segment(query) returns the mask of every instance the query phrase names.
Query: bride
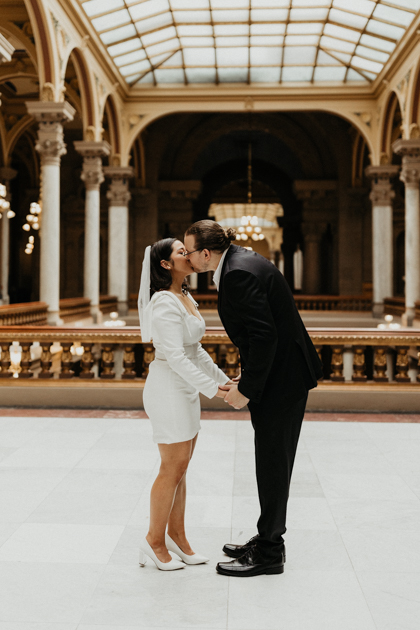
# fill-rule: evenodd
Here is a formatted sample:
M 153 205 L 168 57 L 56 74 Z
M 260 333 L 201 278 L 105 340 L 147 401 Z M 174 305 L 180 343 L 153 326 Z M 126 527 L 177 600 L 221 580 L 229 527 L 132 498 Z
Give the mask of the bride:
M 219 397 L 224 398 L 227 393 L 218 387 L 229 382 L 229 378 L 221 371 L 202 347 L 200 341 L 205 332 L 205 323 L 197 308 L 197 304 L 188 292 L 185 277 L 193 272 L 184 255 L 186 250 L 182 242 L 173 238 L 165 238 L 146 248 L 143 264 L 139 297 L 139 311 L 142 339 L 143 343 L 153 341 L 156 359 L 151 363 L 143 394 L 144 407 L 152 425 L 154 442 L 158 444 L 161 458 L 160 470 L 151 490 L 150 505 L 150 524 L 148 533 L 140 546 L 140 565 L 144 566 L 147 556 L 162 570 L 172 570 L 184 568 L 186 564 L 199 564 L 208 562 L 208 558 L 193 552 L 185 534 L 184 520 L 186 497 L 186 472 L 194 450 L 200 428 L 200 409 L 199 392 L 210 398 Z M 181 560 L 173 559 L 168 550 L 174 552 Z

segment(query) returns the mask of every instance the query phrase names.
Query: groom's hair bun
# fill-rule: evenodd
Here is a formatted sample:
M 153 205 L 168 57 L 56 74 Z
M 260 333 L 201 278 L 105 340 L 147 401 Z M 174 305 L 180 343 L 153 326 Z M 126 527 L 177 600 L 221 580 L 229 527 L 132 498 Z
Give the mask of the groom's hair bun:
M 236 240 L 236 232 L 234 228 L 229 227 L 225 229 L 217 222 L 210 220 L 201 220 L 190 226 L 185 233 L 185 236 L 193 235 L 195 239 L 195 248 L 198 250 L 202 250 L 207 249 L 211 251 L 215 251 L 219 253 L 223 252 L 228 248 L 232 241 Z

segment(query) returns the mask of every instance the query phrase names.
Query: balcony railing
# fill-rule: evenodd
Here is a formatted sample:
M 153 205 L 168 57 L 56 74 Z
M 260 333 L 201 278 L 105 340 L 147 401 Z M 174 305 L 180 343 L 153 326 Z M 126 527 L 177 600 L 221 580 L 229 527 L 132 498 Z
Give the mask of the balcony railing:
M 0 305 L 0 326 L 27 325 L 47 325 L 47 311 L 48 307 L 45 302 L 29 302 L 9 305 Z M 83 319 L 90 317 L 90 300 L 86 298 L 67 298 L 59 300 L 60 318 L 65 322 L 70 322 Z M 100 297 L 100 310 L 105 314 L 118 310 L 117 296 L 104 295 Z
M 143 380 L 147 377 L 149 366 L 154 358 L 153 344 L 142 342 L 139 328 L 125 327 L 121 329 L 23 326 L 0 327 L 0 386 L 27 379 L 42 381 L 46 379 L 64 379 L 76 384 L 84 380 L 112 381 Z M 339 383 L 346 385 L 370 383 L 388 383 L 393 386 L 409 385 L 420 390 L 420 331 L 412 330 L 341 329 L 309 328 L 309 333 L 324 364 L 324 382 Z M 230 342 L 223 328 L 207 328 L 202 344 L 213 360 L 232 378 L 239 373 L 240 366 L 238 349 Z

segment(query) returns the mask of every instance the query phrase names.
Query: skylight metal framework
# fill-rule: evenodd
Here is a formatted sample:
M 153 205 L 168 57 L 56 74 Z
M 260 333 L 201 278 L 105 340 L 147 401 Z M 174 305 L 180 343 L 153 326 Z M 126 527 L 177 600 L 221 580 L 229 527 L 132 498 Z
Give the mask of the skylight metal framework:
M 165 84 L 208 84 L 231 83 L 259 84 L 322 83 L 369 83 L 374 81 L 420 8 L 419 0 L 79 0 L 121 74 L 130 86 L 147 86 Z

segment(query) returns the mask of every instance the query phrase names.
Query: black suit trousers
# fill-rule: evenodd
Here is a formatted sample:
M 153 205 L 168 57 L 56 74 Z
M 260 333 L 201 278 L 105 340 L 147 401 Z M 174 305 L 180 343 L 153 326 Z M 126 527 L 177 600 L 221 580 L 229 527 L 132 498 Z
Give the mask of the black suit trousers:
M 275 560 L 280 557 L 283 543 L 283 535 L 286 531 L 286 515 L 292 471 L 307 400 L 307 394 L 298 401 L 280 405 L 276 400 L 275 391 L 272 395 L 264 396 L 260 403 L 249 403 L 252 424 L 255 432 L 256 473 L 261 514 L 257 524 L 258 534 L 257 545 L 262 556 L 268 560 Z

